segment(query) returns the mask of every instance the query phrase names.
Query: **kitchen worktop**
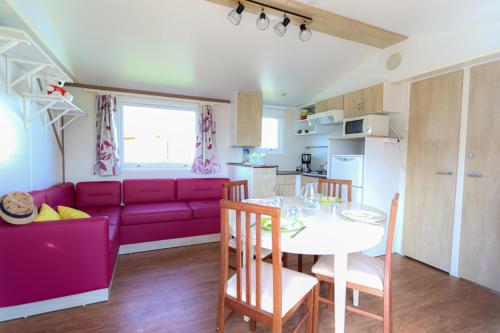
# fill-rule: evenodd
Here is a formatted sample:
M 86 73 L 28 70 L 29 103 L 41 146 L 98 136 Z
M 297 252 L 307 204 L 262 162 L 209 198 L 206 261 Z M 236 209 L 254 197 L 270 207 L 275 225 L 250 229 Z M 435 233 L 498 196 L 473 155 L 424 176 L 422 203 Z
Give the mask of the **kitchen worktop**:
M 278 165 L 268 164 L 256 164 L 233 162 L 228 162 L 227 165 L 236 166 L 248 167 L 253 168 L 278 168 Z
M 327 178 L 327 176 L 326 174 L 320 175 L 322 174 L 317 174 L 305 173 L 301 171 L 279 171 L 278 169 L 277 174 L 278 175 L 300 175 L 309 177 L 322 178 Z

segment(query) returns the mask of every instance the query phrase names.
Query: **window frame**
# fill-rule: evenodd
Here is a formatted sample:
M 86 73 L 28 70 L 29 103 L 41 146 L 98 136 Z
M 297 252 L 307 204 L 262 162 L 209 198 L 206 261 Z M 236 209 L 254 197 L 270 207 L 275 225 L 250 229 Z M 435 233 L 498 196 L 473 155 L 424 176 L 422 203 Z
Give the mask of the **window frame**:
M 276 155 L 284 154 L 285 150 L 285 138 L 284 140 L 285 135 L 284 131 L 285 127 L 285 108 L 281 107 L 265 105 L 264 104 L 263 109 L 262 118 L 269 118 L 278 119 L 278 148 L 274 149 L 270 148 L 256 147 L 255 151 L 259 153 L 273 154 Z
M 123 108 L 126 106 L 147 107 L 151 108 L 169 110 L 175 110 L 195 113 L 195 122 L 194 126 L 196 127 L 197 118 L 199 110 L 199 106 L 197 103 L 189 102 L 176 101 L 150 97 L 117 96 L 117 120 L 116 118 L 117 125 L 121 164 L 123 169 L 132 170 L 139 170 L 143 169 L 156 170 L 164 169 L 173 170 L 186 170 L 191 169 L 194 160 L 188 163 L 125 163 L 124 126 L 124 113 Z

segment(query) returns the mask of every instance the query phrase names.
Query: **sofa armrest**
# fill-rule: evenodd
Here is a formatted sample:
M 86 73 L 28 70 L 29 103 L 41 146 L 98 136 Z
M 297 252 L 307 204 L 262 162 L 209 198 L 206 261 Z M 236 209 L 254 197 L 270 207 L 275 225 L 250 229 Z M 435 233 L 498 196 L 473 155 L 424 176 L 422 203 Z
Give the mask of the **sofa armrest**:
M 1 225 L 0 232 L 0 307 L 22 304 L 75 294 L 108 287 L 108 222 L 105 216 L 85 219 L 80 219 L 33 223 L 21 226 Z

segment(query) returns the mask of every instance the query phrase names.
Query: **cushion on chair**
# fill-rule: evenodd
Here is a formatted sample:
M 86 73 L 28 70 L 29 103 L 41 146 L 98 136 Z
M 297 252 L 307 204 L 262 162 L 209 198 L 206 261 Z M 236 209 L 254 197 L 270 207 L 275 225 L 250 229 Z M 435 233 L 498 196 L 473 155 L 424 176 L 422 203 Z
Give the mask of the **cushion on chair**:
M 261 247 L 261 259 L 263 259 L 272 254 L 272 250 L 271 250 L 264 248 Z M 230 238 L 228 244 L 230 248 L 236 249 L 236 241 L 234 238 Z
M 130 204 L 124 207 L 121 216 L 121 225 L 130 225 L 145 224 L 159 222 L 177 221 L 184 220 L 188 220 L 192 218 L 192 211 L 186 202 L 169 202 L 167 203 L 132 204 Z
M 175 179 L 128 179 L 123 181 L 123 201 L 125 205 L 135 203 L 153 203 L 160 202 L 175 201 Z
M 316 278 L 302 273 L 283 268 L 282 271 L 282 316 L 285 316 L 287 312 L 301 300 L 318 282 Z M 273 313 L 273 265 L 262 261 L 261 268 L 261 309 L 269 313 Z M 237 282 L 236 273 L 228 280 L 227 287 L 227 294 L 235 298 L 237 297 Z M 252 275 L 251 279 L 252 287 L 252 305 L 255 305 L 256 282 L 255 265 L 253 261 L 251 267 Z M 242 300 L 246 301 L 246 266 L 241 270 L 242 278 L 241 280 Z
M 193 212 L 193 218 L 199 218 L 220 217 L 220 200 L 201 200 L 199 201 L 189 201 L 188 203 Z
M 356 284 L 380 290 L 384 290 L 384 261 L 380 259 L 367 256 L 357 253 L 353 253 L 348 256 L 348 264 L 347 281 Z M 314 274 L 318 274 L 329 277 L 334 278 L 334 256 L 321 256 L 314 266 L 312 267 L 312 271 Z

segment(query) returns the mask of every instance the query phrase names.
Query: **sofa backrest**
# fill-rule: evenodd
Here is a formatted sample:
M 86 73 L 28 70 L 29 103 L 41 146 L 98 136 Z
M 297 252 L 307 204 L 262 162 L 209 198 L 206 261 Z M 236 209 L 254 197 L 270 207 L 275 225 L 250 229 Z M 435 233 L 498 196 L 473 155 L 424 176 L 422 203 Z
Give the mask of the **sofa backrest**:
M 112 206 L 120 206 L 121 202 L 121 185 L 120 181 L 94 181 L 90 182 L 81 182 L 76 185 L 76 208 Z
M 175 201 L 175 191 L 176 185 L 174 179 L 128 179 L 123 181 L 123 200 L 124 204 L 143 203 L 149 203 L 162 202 Z
M 71 183 L 63 183 L 51 187 L 45 190 L 46 203 L 50 206 L 55 208 L 60 205 L 70 207 L 75 207 L 75 194 L 74 185 Z
M 177 200 L 181 200 L 185 201 L 192 200 L 218 199 L 222 199 L 223 192 L 222 188 L 224 183 L 230 180 L 226 178 L 181 178 L 176 180 L 177 186 L 177 190 L 176 194 Z
M 33 197 L 33 199 L 35 204 L 38 210 L 40 208 L 42 204 L 47 202 L 46 195 L 46 190 L 35 190 L 28 193 Z

